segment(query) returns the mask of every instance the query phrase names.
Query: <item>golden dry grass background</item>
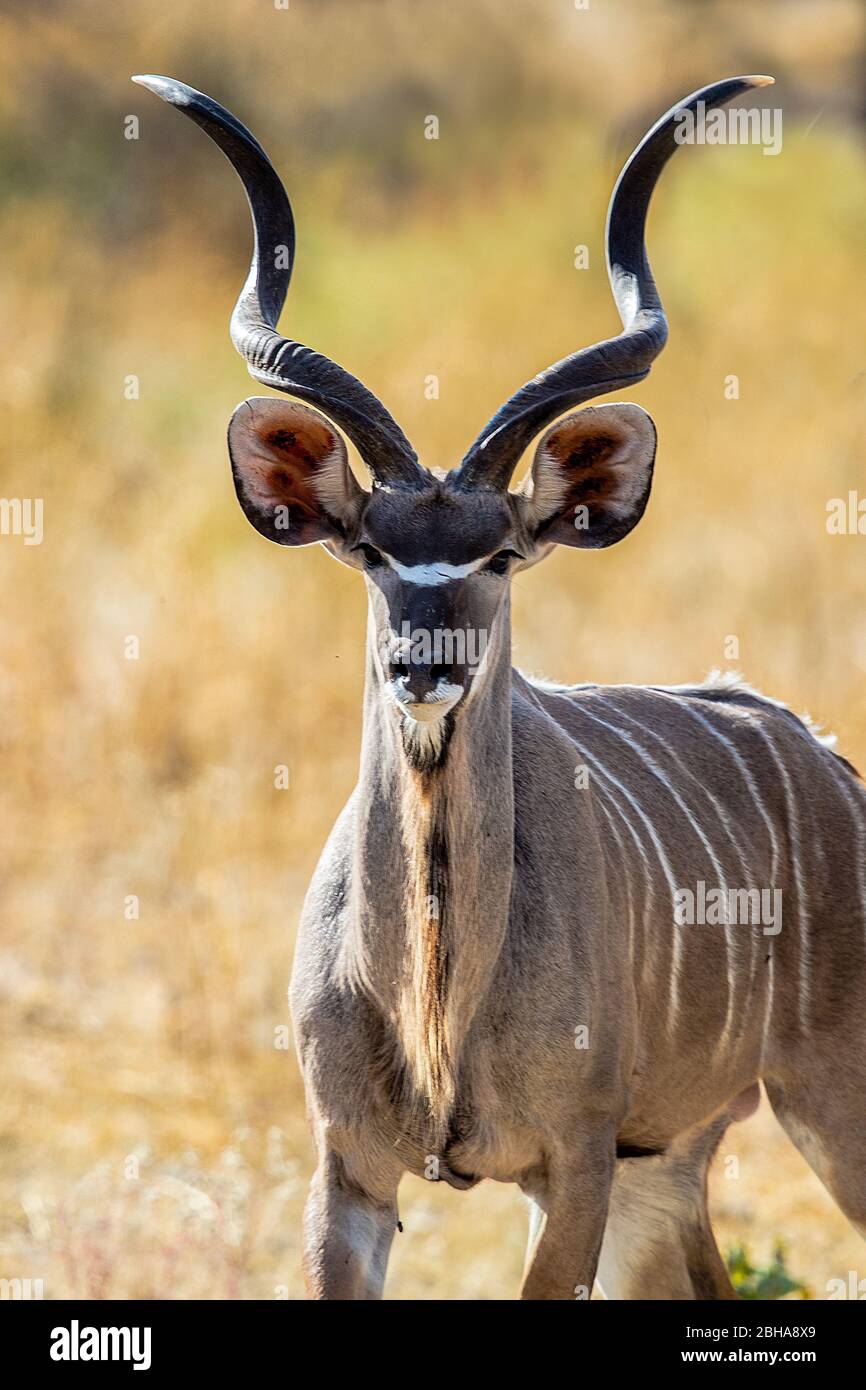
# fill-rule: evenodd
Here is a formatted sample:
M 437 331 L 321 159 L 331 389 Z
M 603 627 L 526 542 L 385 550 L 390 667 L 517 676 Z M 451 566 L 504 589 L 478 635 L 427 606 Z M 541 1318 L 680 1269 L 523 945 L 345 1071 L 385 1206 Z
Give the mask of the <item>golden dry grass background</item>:
M 523 667 L 572 680 L 679 682 L 724 664 L 731 635 L 747 678 L 841 733 L 841 751 L 866 763 L 866 537 L 827 535 L 826 501 L 863 485 L 864 198 L 862 14 L 856 3 L 600 3 L 580 12 L 569 1 L 293 0 L 285 12 L 262 0 L 222 0 L 213 5 L 8 5 L 0 20 L 0 91 L 3 497 L 44 497 L 44 544 L 0 537 L 2 936 L 0 940 L 0 1277 L 43 1278 L 46 1296 L 299 1297 L 299 1215 L 312 1161 L 294 1055 L 276 1046 L 302 892 L 328 829 L 354 781 L 359 741 L 364 599 L 359 581 L 317 549 L 287 554 L 255 537 L 236 506 L 224 451 L 225 422 L 250 384 L 227 339 L 227 317 L 245 270 L 249 234 L 240 187 L 203 135 L 127 80 L 134 71 L 167 72 L 215 94 L 254 128 L 288 182 L 299 225 L 299 252 L 284 327 L 358 372 L 387 402 L 429 464 L 450 466 L 506 394 L 548 362 L 614 328 L 601 246 L 605 205 L 618 165 L 649 120 L 687 90 L 734 71 L 774 71 L 780 83 L 765 98 L 784 109 L 784 151 L 773 159 L 750 147 L 684 150 L 666 174 L 649 226 L 653 263 L 672 323 L 669 347 L 635 398 L 654 414 L 661 437 L 653 500 L 638 532 L 607 554 L 561 553 L 517 582 L 514 647 Z M 866 1266 L 866 1252 L 765 1111 L 729 1133 L 712 1185 L 721 1244 L 743 1239 L 759 1260 L 783 1237 L 791 1269 L 821 1298 L 829 1279 Z M 407 1179 L 387 1295 L 412 1298 L 509 1298 L 516 1290 L 526 1226 L 518 1193 L 488 1183 L 467 1196 Z M 590 270 L 572 268 L 575 245 L 590 247 Z M 274 789 L 275 765 L 289 765 L 290 789 Z M 428 114 L 440 117 L 440 140 L 423 139 Z M 140 116 L 139 140 L 123 138 L 127 115 Z M 440 377 L 440 399 L 424 398 L 427 375 Z M 125 920 L 127 896 L 139 897 L 140 919 Z M 140 379 L 139 400 L 124 398 L 127 376 Z M 740 378 L 738 401 L 723 394 L 730 373 Z

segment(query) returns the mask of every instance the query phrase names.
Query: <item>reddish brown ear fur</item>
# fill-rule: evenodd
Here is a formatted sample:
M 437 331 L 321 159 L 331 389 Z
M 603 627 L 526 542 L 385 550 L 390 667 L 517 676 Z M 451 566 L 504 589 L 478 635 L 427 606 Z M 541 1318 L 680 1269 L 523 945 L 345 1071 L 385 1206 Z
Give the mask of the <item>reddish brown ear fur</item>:
M 601 548 L 619 541 L 637 524 L 645 509 L 650 492 L 657 434 L 651 418 L 639 407 L 625 402 L 611 405 L 587 408 L 557 423 L 541 440 L 534 459 L 527 501 L 527 520 L 538 542 L 564 544 L 584 548 Z
M 301 404 L 269 398 L 255 398 L 242 402 L 233 414 L 227 437 L 237 497 L 247 517 L 261 534 L 281 545 L 303 545 L 342 538 L 351 526 L 364 494 L 349 471 L 345 445 L 339 433 L 321 414 Z

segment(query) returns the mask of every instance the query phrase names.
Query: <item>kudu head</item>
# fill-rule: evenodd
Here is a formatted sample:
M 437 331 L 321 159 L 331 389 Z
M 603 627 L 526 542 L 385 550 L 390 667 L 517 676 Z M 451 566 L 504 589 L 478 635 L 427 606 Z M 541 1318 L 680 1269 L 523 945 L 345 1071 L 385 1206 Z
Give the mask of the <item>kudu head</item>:
M 643 380 L 667 338 L 667 324 L 645 251 L 645 224 L 650 198 L 660 172 L 677 147 L 677 120 L 703 102 L 707 111 L 773 79 L 749 76 L 727 79 L 699 90 L 671 109 L 646 134 L 620 173 L 609 208 L 606 237 L 608 273 L 623 327 L 618 336 L 576 352 L 537 375 L 506 402 L 480 434 L 456 469 L 443 475 L 426 470 L 389 412 L 354 376 L 321 354 L 277 334 L 276 325 L 288 288 L 295 251 L 292 209 L 280 180 L 255 137 L 230 113 L 207 96 L 171 78 L 147 76 L 134 78 L 202 126 L 226 155 L 243 181 L 252 212 L 255 240 L 250 271 L 231 318 L 231 337 L 255 379 L 296 399 L 254 397 L 238 406 L 229 425 L 228 442 L 237 497 L 248 519 L 264 537 L 286 546 L 323 543 L 333 556 L 366 575 L 376 636 L 374 662 L 377 679 L 403 725 L 406 750 L 423 746 L 433 760 L 443 754 L 454 715 L 469 701 L 485 667 L 484 638 L 507 620 L 509 579 L 561 544 L 592 549 L 611 545 L 632 531 L 648 505 L 657 436 L 648 413 L 630 402 L 591 407 L 559 419 L 571 407 Z M 373 480 L 370 492 L 360 486 L 349 468 L 343 434 L 353 441 Z M 527 477 L 515 492 L 508 486 L 523 452 L 545 427 Z

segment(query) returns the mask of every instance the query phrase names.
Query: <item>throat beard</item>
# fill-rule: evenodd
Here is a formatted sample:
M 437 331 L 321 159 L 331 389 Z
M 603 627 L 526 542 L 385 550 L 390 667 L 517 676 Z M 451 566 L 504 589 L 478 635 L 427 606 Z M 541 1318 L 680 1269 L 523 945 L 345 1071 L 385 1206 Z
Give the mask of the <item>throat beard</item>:
M 413 720 L 404 715 L 401 719 L 400 731 L 403 750 L 408 764 L 413 772 L 426 774 L 444 766 L 454 727 L 454 716 L 450 713 L 430 724 Z
M 455 1092 L 452 1050 L 448 1019 L 449 975 L 453 963 L 450 936 L 448 800 L 442 772 L 435 770 L 428 775 L 404 768 L 401 816 L 406 868 L 405 892 L 406 966 L 400 1010 L 400 1030 L 414 1101 L 431 1142 L 443 1143 Z

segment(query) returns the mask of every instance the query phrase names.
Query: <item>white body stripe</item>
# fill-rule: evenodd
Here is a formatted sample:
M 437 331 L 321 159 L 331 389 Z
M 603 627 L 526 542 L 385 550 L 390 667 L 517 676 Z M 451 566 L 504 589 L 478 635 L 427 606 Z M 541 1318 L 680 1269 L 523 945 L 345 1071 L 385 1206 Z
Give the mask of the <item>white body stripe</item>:
M 800 941 L 799 978 L 799 1020 L 804 1033 L 809 1031 L 810 1006 L 810 951 L 809 934 L 810 912 L 805 879 L 800 861 L 801 841 L 800 819 L 796 799 L 787 768 L 779 755 L 770 732 L 758 723 L 757 730 L 768 748 L 781 777 L 790 833 L 795 842 L 791 856 L 797 895 L 797 919 Z
M 585 705 L 581 705 L 581 712 L 617 736 L 640 756 L 648 770 L 666 789 L 700 841 L 710 860 L 718 883 L 727 893 L 728 885 L 726 874 L 709 838 L 679 792 L 644 746 L 633 739 L 627 733 L 590 711 Z M 737 941 L 735 927 L 725 922 L 725 939 L 727 963 L 728 996 L 724 1029 L 717 1045 L 720 1051 L 727 1047 L 734 1022 L 734 1011 L 736 999 L 734 987 Z M 681 963 L 682 937 L 675 933 L 675 941 L 678 947 L 677 963 Z M 673 915 L 673 897 L 670 910 Z
M 608 782 L 617 788 L 637 814 L 647 831 L 670 891 L 670 900 L 672 909 L 677 885 L 667 855 L 652 823 L 628 787 L 610 772 L 598 758 L 592 755 L 586 747 L 572 734 L 572 740 L 583 758 L 597 767 Z M 679 973 L 682 948 L 678 935 L 674 931 L 674 956 L 671 972 L 671 1024 L 676 1024 L 679 1008 Z M 630 823 L 625 821 L 638 844 L 637 838 Z M 645 856 L 641 847 L 641 854 Z
M 704 713 L 696 709 L 690 701 L 674 693 L 674 687 L 653 687 L 659 693 L 672 695 L 679 707 L 683 709 L 700 724 L 725 747 L 738 767 L 753 796 L 756 807 L 767 829 L 771 848 L 771 863 L 770 876 L 773 883 L 777 881 L 779 865 L 779 846 L 775 828 L 772 819 L 768 813 L 755 777 L 739 750 L 727 736 L 714 726 Z

